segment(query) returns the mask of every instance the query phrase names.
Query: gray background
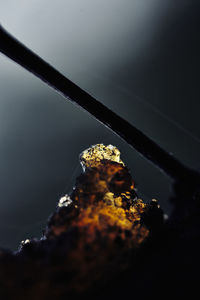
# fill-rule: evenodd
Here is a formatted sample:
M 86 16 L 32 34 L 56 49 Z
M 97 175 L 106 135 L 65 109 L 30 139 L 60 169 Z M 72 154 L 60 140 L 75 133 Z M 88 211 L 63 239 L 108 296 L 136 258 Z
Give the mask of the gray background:
M 25 44 L 77 84 L 110 108 L 125 118 L 190 167 L 200 170 L 199 154 L 200 146 L 199 107 L 200 86 L 199 79 L 199 1 L 153 0 L 67 0 L 52 1 L 48 0 L 20 0 L 16 1 L 0 0 L 0 19 L 3 26 Z M 101 142 L 118 146 L 122 153 L 122 158 L 129 167 L 137 185 L 139 195 L 147 201 L 157 197 L 166 214 L 170 214 L 171 206 L 168 200 L 172 192 L 170 179 L 163 174 L 139 155 L 118 137 L 86 113 L 66 100 L 39 80 L 1 54 L 0 59 L 0 246 L 16 250 L 21 240 L 33 237 L 40 237 L 48 217 L 55 208 L 58 200 L 64 193 L 70 192 L 76 177 L 81 171 L 78 159 L 79 153 L 93 144 Z

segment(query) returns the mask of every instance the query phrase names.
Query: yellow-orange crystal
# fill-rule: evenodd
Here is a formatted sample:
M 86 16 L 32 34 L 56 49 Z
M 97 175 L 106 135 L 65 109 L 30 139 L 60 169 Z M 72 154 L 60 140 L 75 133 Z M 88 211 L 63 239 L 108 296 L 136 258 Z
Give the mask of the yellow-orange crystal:
M 52 218 L 47 235 L 48 238 L 54 238 L 69 231 L 75 231 L 77 235 L 77 241 L 73 249 L 67 256 L 69 261 L 68 266 L 71 266 L 72 270 L 77 273 L 71 286 L 81 291 L 94 281 L 98 280 L 106 270 L 105 264 L 116 267 L 116 259 L 119 260 L 119 257 L 128 257 L 131 252 L 138 247 L 149 236 L 149 229 L 141 222 L 141 218 L 146 206 L 142 200 L 137 198 L 134 187 L 134 183 L 128 169 L 120 158 L 120 151 L 115 147 L 111 145 L 105 146 L 102 144 L 98 144 L 86 150 L 81 154 L 80 158 L 83 169 L 83 173 L 77 179 L 75 187 L 71 195 L 62 197 L 58 205 L 58 210 Z M 121 267 L 120 262 L 117 262 L 117 269 Z M 121 263 L 124 266 L 129 261 Z M 88 281 L 88 275 L 90 279 L 90 284 Z M 62 220 L 62 213 L 64 216 Z

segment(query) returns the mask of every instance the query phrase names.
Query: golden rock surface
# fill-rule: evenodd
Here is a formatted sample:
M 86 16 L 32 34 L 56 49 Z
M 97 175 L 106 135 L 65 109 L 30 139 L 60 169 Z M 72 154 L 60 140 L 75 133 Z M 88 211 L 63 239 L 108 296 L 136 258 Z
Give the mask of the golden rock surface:
M 121 164 L 124 165 L 124 164 L 120 158 L 120 151 L 115 146 L 111 145 L 106 146 L 103 144 L 96 144 L 87 149 L 81 153 L 80 158 L 81 164 L 83 168 L 84 169 L 88 167 L 95 167 L 105 159 L 108 160 L 116 162 Z
M 77 179 L 72 192 L 68 195 L 63 195 L 58 203 L 55 211 L 50 217 L 41 239 L 27 239 L 22 241 L 19 251 L 14 255 L 5 251 L 0 251 L 1 270 L 0 275 L 1 286 L 8 293 L 8 297 L 2 294 L 2 299 L 13 299 L 13 295 L 20 295 L 17 299 L 28 299 L 32 300 L 39 299 L 80 299 L 84 296 L 96 299 L 93 295 L 97 295 L 111 284 L 115 290 L 128 275 L 134 273 L 136 278 L 144 262 L 144 258 L 149 250 L 147 240 L 151 241 L 163 225 L 163 213 L 155 198 L 148 204 L 137 198 L 133 180 L 128 169 L 121 160 L 119 151 L 115 146 L 99 144 L 88 149 L 82 153 L 80 158 L 83 168 L 83 172 Z M 129 282 L 134 296 L 134 280 Z M 102 297 L 106 296 L 103 292 Z
M 86 150 L 81 154 L 80 159 L 84 172 L 77 178 L 75 186 L 72 193 L 61 198 L 58 204 L 58 209 L 51 219 L 48 226 L 48 231 L 46 235 L 48 239 L 54 239 L 67 232 L 76 232 L 77 240 L 72 251 L 67 254 L 68 266 L 73 272 L 77 274 L 72 281 L 70 287 L 80 291 L 87 289 L 91 282 L 95 282 L 103 276 L 108 276 L 104 273 L 110 265 L 110 271 L 113 265 L 119 269 L 124 268 L 127 263 L 129 255 L 143 243 L 147 238 L 149 234 L 149 229 L 141 221 L 142 216 L 146 208 L 146 204 L 140 199 L 138 199 L 134 188 L 134 183 L 129 171 L 120 158 L 120 151 L 115 147 L 110 145 L 106 146 L 98 144 Z M 120 257 L 125 259 L 120 260 Z M 116 259 L 119 260 L 116 264 Z

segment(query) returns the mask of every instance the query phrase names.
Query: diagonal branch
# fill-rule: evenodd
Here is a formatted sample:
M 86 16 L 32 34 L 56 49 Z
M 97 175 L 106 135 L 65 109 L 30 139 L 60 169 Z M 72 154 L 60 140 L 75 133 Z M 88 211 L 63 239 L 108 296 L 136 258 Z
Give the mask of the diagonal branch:
M 139 130 L 122 118 L 95 99 L 90 95 L 72 82 L 46 62 L 13 37 L 0 25 L 0 51 L 36 76 L 63 95 L 67 99 L 75 103 L 91 114 L 95 118 L 113 131 L 128 143 L 142 155 L 174 179 L 180 179 L 185 178 L 189 171 L 185 166 L 170 154 L 163 149 Z

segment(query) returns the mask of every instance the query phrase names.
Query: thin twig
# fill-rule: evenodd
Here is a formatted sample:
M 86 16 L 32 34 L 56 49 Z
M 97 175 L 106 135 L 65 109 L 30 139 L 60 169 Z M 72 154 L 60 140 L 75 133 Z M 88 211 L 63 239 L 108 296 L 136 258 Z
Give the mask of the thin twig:
M 95 99 L 60 73 L 46 62 L 13 37 L 0 25 L 0 48 L 1 52 L 38 77 L 43 81 L 63 95 L 64 97 L 80 106 L 88 112 L 99 121 L 109 128 L 127 142 L 142 155 L 174 179 L 180 179 L 186 176 L 189 170 L 180 162 L 170 154 L 163 149 L 139 130 Z

